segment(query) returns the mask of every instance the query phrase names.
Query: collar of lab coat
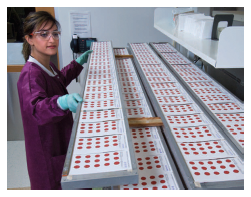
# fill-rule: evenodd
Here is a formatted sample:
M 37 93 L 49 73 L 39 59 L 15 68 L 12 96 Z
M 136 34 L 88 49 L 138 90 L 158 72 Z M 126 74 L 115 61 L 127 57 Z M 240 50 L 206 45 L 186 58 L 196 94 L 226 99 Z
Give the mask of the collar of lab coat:
M 31 56 L 29 56 L 29 59 L 27 61 L 35 63 L 43 69 L 48 75 L 52 77 L 56 76 L 56 74 L 53 74 L 56 73 L 53 69 L 51 66 L 51 68 L 53 71 L 54 73 L 50 72 L 52 71 L 50 71 L 44 66 L 34 58 Z

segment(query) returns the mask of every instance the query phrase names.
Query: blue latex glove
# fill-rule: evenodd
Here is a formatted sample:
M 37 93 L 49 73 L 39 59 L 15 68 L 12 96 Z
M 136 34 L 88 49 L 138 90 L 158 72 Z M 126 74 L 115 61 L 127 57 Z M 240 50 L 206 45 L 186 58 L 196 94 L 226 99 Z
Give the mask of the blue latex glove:
M 93 52 L 93 50 L 89 50 L 87 51 L 81 55 L 81 56 L 76 59 L 76 63 L 77 61 L 80 65 L 84 65 L 82 64 L 87 63 L 88 57 L 89 54 Z
M 67 110 L 68 109 L 73 112 L 76 113 L 76 110 L 79 102 L 82 102 L 83 100 L 79 94 L 78 93 L 74 93 L 72 94 L 67 95 L 69 94 L 67 94 L 58 98 L 58 103 L 63 110 Z

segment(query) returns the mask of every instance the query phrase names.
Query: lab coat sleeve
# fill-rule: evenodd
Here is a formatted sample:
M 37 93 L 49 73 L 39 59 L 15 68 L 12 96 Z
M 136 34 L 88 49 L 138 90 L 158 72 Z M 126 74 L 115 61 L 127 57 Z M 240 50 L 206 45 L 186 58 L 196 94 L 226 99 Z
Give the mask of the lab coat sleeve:
M 65 80 L 64 81 L 65 84 L 63 84 L 67 87 L 70 84 L 72 80 L 76 78 L 81 72 L 83 68 L 83 66 L 78 63 L 74 60 L 72 61 L 71 62 L 71 63 L 66 66 L 61 70 L 61 74 L 62 74 Z
M 60 109 L 58 105 L 57 104 L 57 98 L 63 95 L 60 95 L 48 96 L 47 92 L 47 88 L 50 84 L 50 81 L 46 80 L 44 75 L 35 71 L 36 72 L 31 71 L 29 75 L 29 80 L 27 80 L 22 89 L 22 94 L 25 95 L 23 99 L 27 99 L 23 103 L 29 106 L 24 106 L 25 111 L 26 110 L 30 110 L 30 112 L 35 119 L 37 121 L 38 125 L 44 125 L 50 123 L 54 123 L 58 122 L 64 118 L 68 113 L 72 113 L 68 110 L 64 111 L 65 110 Z

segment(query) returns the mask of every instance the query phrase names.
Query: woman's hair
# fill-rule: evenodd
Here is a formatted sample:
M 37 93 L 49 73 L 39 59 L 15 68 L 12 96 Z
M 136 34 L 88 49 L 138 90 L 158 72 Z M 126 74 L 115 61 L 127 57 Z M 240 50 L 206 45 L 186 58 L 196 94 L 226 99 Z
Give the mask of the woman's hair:
M 41 26 L 45 23 L 44 27 L 48 22 L 51 22 L 52 24 L 51 28 L 52 27 L 55 25 L 57 26 L 58 30 L 60 30 L 60 25 L 58 21 L 49 13 L 45 11 L 40 11 L 36 12 L 31 12 L 25 19 L 23 26 L 24 36 L 28 35 L 29 36 L 31 37 L 31 35 L 29 35 L 35 31 L 38 31 Z M 31 52 L 31 47 L 24 37 L 24 41 L 23 46 L 22 53 L 24 57 L 25 61 L 27 61 Z

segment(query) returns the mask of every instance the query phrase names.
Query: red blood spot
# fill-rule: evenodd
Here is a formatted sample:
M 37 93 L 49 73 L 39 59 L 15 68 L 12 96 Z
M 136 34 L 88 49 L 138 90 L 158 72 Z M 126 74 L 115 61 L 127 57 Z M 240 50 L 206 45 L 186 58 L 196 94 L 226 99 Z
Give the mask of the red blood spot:
M 89 165 L 85 165 L 84 168 L 89 168 L 91 166 Z
M 160 175 L 157 177 L 162 178 L 164 177 L 164 175 Z
M 77 165 L 73 167 L 76 169 L 81 168 L 79 167 L 81 166 Z
M 216 171 L 214 173 L 215 175 L 219 175 L 220 173 Z
M 200 175 L 200 173 L 198 172 L 193 173 L 196 175 Z
M 203 173 L 208 176 L 211 174 L 208 172 Z
M 115 165 L 117 165 L 121 162 L 115 161 L 117 162 L 114 162 Z
M 224 171 L 225 174 L 229 174 L 231 172 L 227 171 Z

